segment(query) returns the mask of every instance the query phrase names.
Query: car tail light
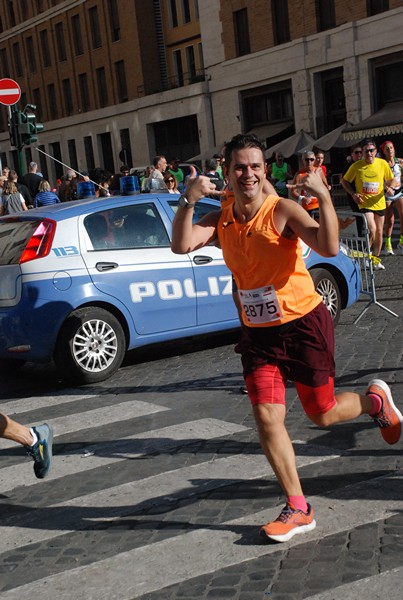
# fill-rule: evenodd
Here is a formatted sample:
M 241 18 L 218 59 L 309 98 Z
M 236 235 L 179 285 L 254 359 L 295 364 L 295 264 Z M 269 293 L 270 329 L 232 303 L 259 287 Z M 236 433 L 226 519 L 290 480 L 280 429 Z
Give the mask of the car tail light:
M 20 264 L 47 256 L 50 252 L 52 245 L 56 229 L 56 222 L 48 219 L 43 219 L 34 232 L 21 255 L 19 262 Z

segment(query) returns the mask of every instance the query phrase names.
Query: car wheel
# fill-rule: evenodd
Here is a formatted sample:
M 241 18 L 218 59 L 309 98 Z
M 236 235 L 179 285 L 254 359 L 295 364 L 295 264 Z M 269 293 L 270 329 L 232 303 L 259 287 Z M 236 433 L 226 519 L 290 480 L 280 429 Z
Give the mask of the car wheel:
M 99 382 L 108 378 L 117 371 L 123 360 L 126 350 L 125 336 L 121 325 L 115 316 L 102 308 L 94 307 L 86 307 L 77 310 L 70 314 L 66 320 L 59 334 L 54 359 L 58 369 L 64 378 L 75 383 L 85 384 Z
M 331 314 L 334 325 L 337 325 L 340 317 L 341 309 L 341 295 L 339 287 L 336 280 L 332 274 L 325 269 L 319 268 L 317 269 L 311 269 L 310 273 L 314 283 L 316 291 L 322 296 L 324 303 Z

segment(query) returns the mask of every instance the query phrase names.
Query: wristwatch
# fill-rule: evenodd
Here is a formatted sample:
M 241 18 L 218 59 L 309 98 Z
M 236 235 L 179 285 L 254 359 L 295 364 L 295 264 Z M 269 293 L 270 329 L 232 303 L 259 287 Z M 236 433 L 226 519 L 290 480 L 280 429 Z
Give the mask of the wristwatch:
M 190 208 L 194 208 L 194 207 L 196 203 L 190 203 L 187 198 L 183 195 L 180 195 L 178 202 L 178 205 L 181 207 Z

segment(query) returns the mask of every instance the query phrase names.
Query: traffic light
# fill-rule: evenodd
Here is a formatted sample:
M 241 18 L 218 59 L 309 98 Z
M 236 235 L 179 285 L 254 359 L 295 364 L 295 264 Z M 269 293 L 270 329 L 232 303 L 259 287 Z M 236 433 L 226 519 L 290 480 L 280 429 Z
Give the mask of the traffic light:
M 44 129 L 44 124 L 36 122 L 36 117 L 35 113 L 36 107 L 35 105 L 28 104 L 22 112 L 13 107 L 10 118 L 9 125 L 10 144 L 20 150 L 25 146 L 36 143 L 38 139 L 36 135 Z
M 35 105 L 27 105 L 22 112 L 18 110 L 18 131 L 20 139 L 21 146 L 25 146 L 36 143 L 38 139 L 36 134 L 44 129 L 43 124 L 36 122 L 36 117 L 35 113 L 36 107 Z
M 12 111 L 9 123 L 9 130 L 10 144 L 15 147 L 19 149 L 22 147 L 21 139 L 20 138 L 18 124 L 19 126 L 19 114 L 17 110 Z

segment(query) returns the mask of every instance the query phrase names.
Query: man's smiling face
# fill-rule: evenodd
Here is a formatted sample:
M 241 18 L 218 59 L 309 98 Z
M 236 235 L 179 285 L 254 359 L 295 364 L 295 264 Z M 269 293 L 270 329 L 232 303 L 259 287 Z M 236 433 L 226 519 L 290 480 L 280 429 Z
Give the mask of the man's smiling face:
M 231 187 L 237 197 L 237 191 L 246 200 L 253 200 L 261 193 L 264 181 L 266 177 L 266 169 L 264 157 L 262 151 L 258 148 L 244 148 L 232 151 L 231 161 L 228 174 Z

